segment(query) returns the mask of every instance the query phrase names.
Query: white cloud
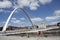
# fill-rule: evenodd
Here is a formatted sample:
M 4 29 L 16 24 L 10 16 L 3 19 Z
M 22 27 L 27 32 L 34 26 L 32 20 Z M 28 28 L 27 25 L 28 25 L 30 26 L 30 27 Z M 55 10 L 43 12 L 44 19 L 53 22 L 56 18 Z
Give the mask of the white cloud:
M 60 19 L 60 10 L 56 10 L 52 13 L 54 13 L 53 16 L 49 16 L 45 18 L 47 21 L 51 21 Z
M 11 22 L 17 24 L 21 24 L 25 22 L 22 22 L 22 21 L 15 18 L 13 18 L 12 17 Z
M 19 6 L 23 8 L 25 6 L 29 7 L 31 10 L 36 10 L 38 6 L 39 7 L 41 3 L 42 5 L 48 3 L 52 2 L 52 0 L 18 0 L 17 2 Z M 40 4 L 39 5 L 39 3 L 40 3 Z
M 35 10 L 40 6 L 41 3 L 42 5 L 48 3 L 49 3 L 53 0 L 18 0 L 16 1 L 18 5 L 15 4 L 15 2 L 13 2 L 15 6 L 13 6 L 13 7 L 17 6 L 15 7 L 20 6 L 22 8 L 26 6 L 30 8 L 31 10 Z M 12 3 L 11 2 L 7 0 L 2 0 L 4 1 L 0 1 L 0 5 L 1 3 L 0 8 L 7 8 L 12 7 Z M 39 3 L 40 3 L 40 4 L 39 4 Z
M 44 4 L 52 2 L 52 0 L 39 0 L 41 4 Z
M 4 21 L 0 22 L 0 27 L 4 26 L 6 22 L 7 21 Z M 11 26 L 10 22 L 8 25 L 9 26 L 10 25 Z
M 36 10 L 39 5 L 37 0 L 19 0 L 17 1 L 19 5 L 19 6 L 23 8 L 25 6 L 31 7 L 29 8 L 32 10 Z
M 32 1 L 29 5 L 30 9 L 32 10 L 36 10 L 37 8 L 38 6 L 39 8 L 39 4 L 38 3 L 40 2 L 36 1 Z
M 19 24 L 20 22 L 20 20 L 15 19 L 17 18 L 13 18 L 12 17 L 11 22 Z
M 60 22 L 60 21 L 55 21 L 56 22 L 51 22 L 50 25 L 57 24 L 59 22 Z
M 8 8 L 12 6 L 11 2 L 9 1 L 0 1 L 0 8 Z
M 60 10 L 56 10 L 55 12 L 54 10 L 54 13 L 56 16 L 60 16 Z
M 48 21 L 51 21 L 56 20 L 60 18 L 59 16 L 52 16 L 44 18 Z
M 36 18 L 31 18 L 32 22 L 39 22 L 44 20 L 38 17 Z
M 18 24 L 20 23 L 20 20 L 12 20 L 11 22 Z
M 16 18 L 12 18 L 12 20 L 16 20 Z
M 25 18 L 20 18 L 20 20 L 25 20 Z
M 20 7 L 28 6 L 30 2 L 29 0 L 17 0 L 18 3 Z

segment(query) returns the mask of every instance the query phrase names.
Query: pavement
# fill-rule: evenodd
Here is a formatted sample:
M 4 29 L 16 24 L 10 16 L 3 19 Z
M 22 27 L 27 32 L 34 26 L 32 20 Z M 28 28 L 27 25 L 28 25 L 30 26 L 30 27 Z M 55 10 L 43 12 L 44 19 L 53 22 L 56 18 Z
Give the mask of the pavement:
M 20 36 L 0 36 L 0 40 L 60 40 L 60 36 L 56 36 L 46 37 L 29 37 L 29 38 L 26 36 L 22 37 Z

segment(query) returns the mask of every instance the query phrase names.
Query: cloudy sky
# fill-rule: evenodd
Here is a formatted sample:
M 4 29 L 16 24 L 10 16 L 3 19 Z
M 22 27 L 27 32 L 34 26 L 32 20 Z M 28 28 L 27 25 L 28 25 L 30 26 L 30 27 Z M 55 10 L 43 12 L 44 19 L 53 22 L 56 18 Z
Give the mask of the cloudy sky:
M 0 0 L 0 28 L 2 25 L 3 27 L 10 13 L 17 7 L 23 8 L 24 9 L 29 13 L 30 17 L 30 18 L 32 21 L 34 25 L 38 25 L 42 22 L 43 22 L 48 25 L 49 24 L 54 24 L 58 22 L 60 22 L 60 0 Z M 17 9 L 12 16 L 10 20 L 8 25 L 15 26 L 19 26 L 17 27 L 22 26 L 27 26 L 32 24 L 29 22 L 29 20 L 25 14 L 19 9 Z

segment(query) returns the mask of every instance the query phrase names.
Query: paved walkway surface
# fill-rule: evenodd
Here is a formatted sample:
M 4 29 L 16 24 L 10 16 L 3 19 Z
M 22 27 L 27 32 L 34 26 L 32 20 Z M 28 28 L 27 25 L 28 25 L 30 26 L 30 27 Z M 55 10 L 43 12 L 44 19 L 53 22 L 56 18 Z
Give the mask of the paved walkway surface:
M 56 36 L 48 37 L 28 37 L 30 38 L 26 37 L 16 36 L 0 36 L 0 40 L 60 40 L 60 36 Z

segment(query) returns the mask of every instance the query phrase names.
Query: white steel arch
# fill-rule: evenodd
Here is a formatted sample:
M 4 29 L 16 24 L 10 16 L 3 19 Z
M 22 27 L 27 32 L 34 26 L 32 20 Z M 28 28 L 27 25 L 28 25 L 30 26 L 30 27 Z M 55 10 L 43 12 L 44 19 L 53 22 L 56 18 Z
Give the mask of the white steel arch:
M 13 14 L 19 7 L 16 7 L 11 13 L 8 18 L 2 30 L 2 32 L 5 32 L 7 27 L 9 26 L 7 26 Z M 33 28 L 33 26 L 34 26 L 31 20 L 29 14 L 28 16 L 28 12 L 21 8 L 20 8 L 26 15 L 31 23 Z

